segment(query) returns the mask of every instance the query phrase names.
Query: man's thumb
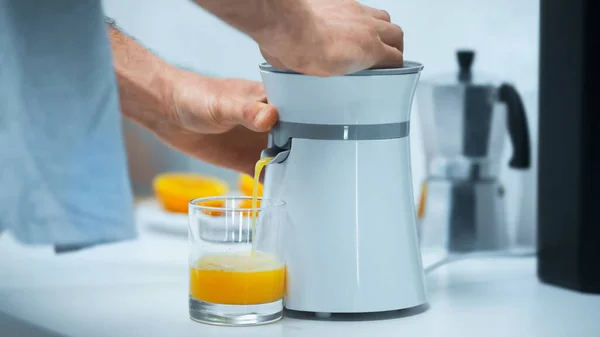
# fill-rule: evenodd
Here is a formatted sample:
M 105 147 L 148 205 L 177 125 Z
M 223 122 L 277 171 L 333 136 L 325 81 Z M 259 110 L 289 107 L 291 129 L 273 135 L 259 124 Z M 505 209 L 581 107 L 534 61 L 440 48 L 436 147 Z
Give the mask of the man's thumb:
M 268 132 L 274 125 L 277 122 L 278 116 L 277 110 L 274 106 L 260 102 L 246 102 L 240 110 L 231 112 L 238 114 L 234 119 L 240 124 L 249 129 L 258 132 Z

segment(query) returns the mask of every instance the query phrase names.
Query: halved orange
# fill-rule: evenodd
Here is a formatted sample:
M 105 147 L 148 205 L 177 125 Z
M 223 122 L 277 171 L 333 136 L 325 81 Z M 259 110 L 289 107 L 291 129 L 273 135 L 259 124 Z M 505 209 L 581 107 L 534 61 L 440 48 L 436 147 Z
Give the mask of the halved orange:
M 252 216 L 252 200 L 250 199 L 245 199 L 240 203 L 239 208 L 244 208 L 251 209 L 247 212 L 242 212 L 242 215 L 245 216 Z M 257 200 L 257 209 L 259 209 L 261 205 L 261 200 Z M 258 216 L 258 211 L 257 214 Z
M 164 209 L 170 212 L 181 213 L 188 213 L 188 204 L 192 199 L 204 197 L 219 196 L 224 196 L 229 190 L 227 183 L 217 178 L 191 173 L 163 173 L 154 178 L 153 184 L 155 195 L 158 200 Z M 217 207 L 222 205 L 213 205 Z
M 199 206 L 216 207 L 221 207 L 221 208 L 225 206 L 225 200 L 211 200 L 210 201 L 206 201 L 195 203 Z M 252 199 L 245 199 L 233 208 L 240 209 L 252 209 Z M 207 215 L 214 216 L 224 216 L 224 211 L 206 209 L 201 211 Z M 252 216 L 252 211 L 251 210 L 247 211 L 235 211 L 245 217 Z M 257 208 L 260 208 L 260 200 L 257 200 Z
M 252 199 L 244 199 L 240 204 L 238 207 L 241 208 L 252 208 Z M 261 200 L 257 200 L 257 208 L 260 208 L 261 202 Z
M 195 205 L 208 207 L 223 208 L 225 207 L 225 201 L 224 199 L 220 199 L 218 200 L 209 200 L 195 203 Z M 208 215 L 215 216 L 221 216 L 225 213 L 223 211 L 215 210 L 203 209 L 202 212 Z

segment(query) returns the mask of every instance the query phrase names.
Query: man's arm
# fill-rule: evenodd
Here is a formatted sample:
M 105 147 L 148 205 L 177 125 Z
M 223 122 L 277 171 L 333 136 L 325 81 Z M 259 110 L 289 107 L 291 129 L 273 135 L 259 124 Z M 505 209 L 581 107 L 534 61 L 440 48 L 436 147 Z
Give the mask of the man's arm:
M 135 40 L 111 25 L 109 29 L 109 34 L 114 66 L 118 84 L 121 108 L 123 115 L 148 129 L 169 146 L 211 164 L 253 175 L 255 163 L 261 152 L 267 145 L 267 133 L 277 120 L 277 110 L 272 106 L 267 104 L 263 86 L 258 82 L 236 79 L 211 78 L 174 67 L 145 48 Z
M 195 0 L 195 2 L 205 9 L 237 29 L 248 35 L 260 44 L 266 42 L 273 36 L 290 36 L 296 33 L 301 33 L 300 27 L 305 27 L 309 26 L 312 19 L 311 8 L 305 0 Z
M 109 36 L 113 57 L 113 62 L 119 90 L 121 108 L 123 115 L 149 129 L 156 132 L 167 123 L 174 119 L 169 113 L 170 109 L 168 108 L 170 92 L 169 74 L 174 71 L 172 66 L 142 46 L 132 38 L 123 33 L 113 25 L 109 25 Z

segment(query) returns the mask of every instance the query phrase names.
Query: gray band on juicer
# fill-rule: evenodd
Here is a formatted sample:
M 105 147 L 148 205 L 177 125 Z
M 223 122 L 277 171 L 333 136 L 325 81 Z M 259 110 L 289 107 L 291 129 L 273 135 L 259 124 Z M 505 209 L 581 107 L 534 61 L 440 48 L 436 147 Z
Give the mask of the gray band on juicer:
M 384 124 L 346 125 L 318 124 L 312 124 L 279 121 L 271 131 L 272 140 L 276 146 L 284 146 L 291 138 L 322 140 L 379 140 L 403 138 L 409 136 L 409 122 L 404 122 Z

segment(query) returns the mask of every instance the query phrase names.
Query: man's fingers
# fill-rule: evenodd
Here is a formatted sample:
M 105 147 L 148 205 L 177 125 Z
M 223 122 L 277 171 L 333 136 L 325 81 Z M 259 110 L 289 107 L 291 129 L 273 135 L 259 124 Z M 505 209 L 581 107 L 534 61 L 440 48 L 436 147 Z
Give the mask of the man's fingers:
M 224 126 L 228 126 L 241 125 L 253 131 L 260 132 L 266 132 L 270 130 L 276 122 L 278 118 L 278 114 L 276 108 L 272 105 L 261 102 L 244 101 L 226 98 L 218 105 L 218 109 L 212 113 L 215 122 Z
M 404 52 L 404 33 L 402 29 L 398 25 L 391 23 L 391 17 L 387 11 L 363 5 L 365 9 L 373 18 L 377 19 L 376 23 L 376 28 L 378 31 L 380 38 L 386 45 L 397 48 L 400 52 Z
M 381 41 L 387 45 L 396 48 L 403 53 L 404 50 L 404 33 L 402 29 L 397 25 L 387 22 L 382 21 L 378 21 L 377 28 Z
M 391 21 L 391 17 L 389 13 L 387 11 L 363 5 L 364 9 L 375 18 L 379 20 L 384 20 L 382 21 L 390 22 Z
M 249 102 L 244 104 L 237 117 L 238 123 L 253 131 L 260 132 L 265 132 L 270 131 L 278 119 L 278 114 L 276 108 L 269 104 L 258 102 Z
M 399 68 L 403 67 L 403 53 L 396 48 L 388 45 L 384 45 L 383 48 L 384 48 L 383 55 L 382 59 L 376 64 L 374 68 Z

